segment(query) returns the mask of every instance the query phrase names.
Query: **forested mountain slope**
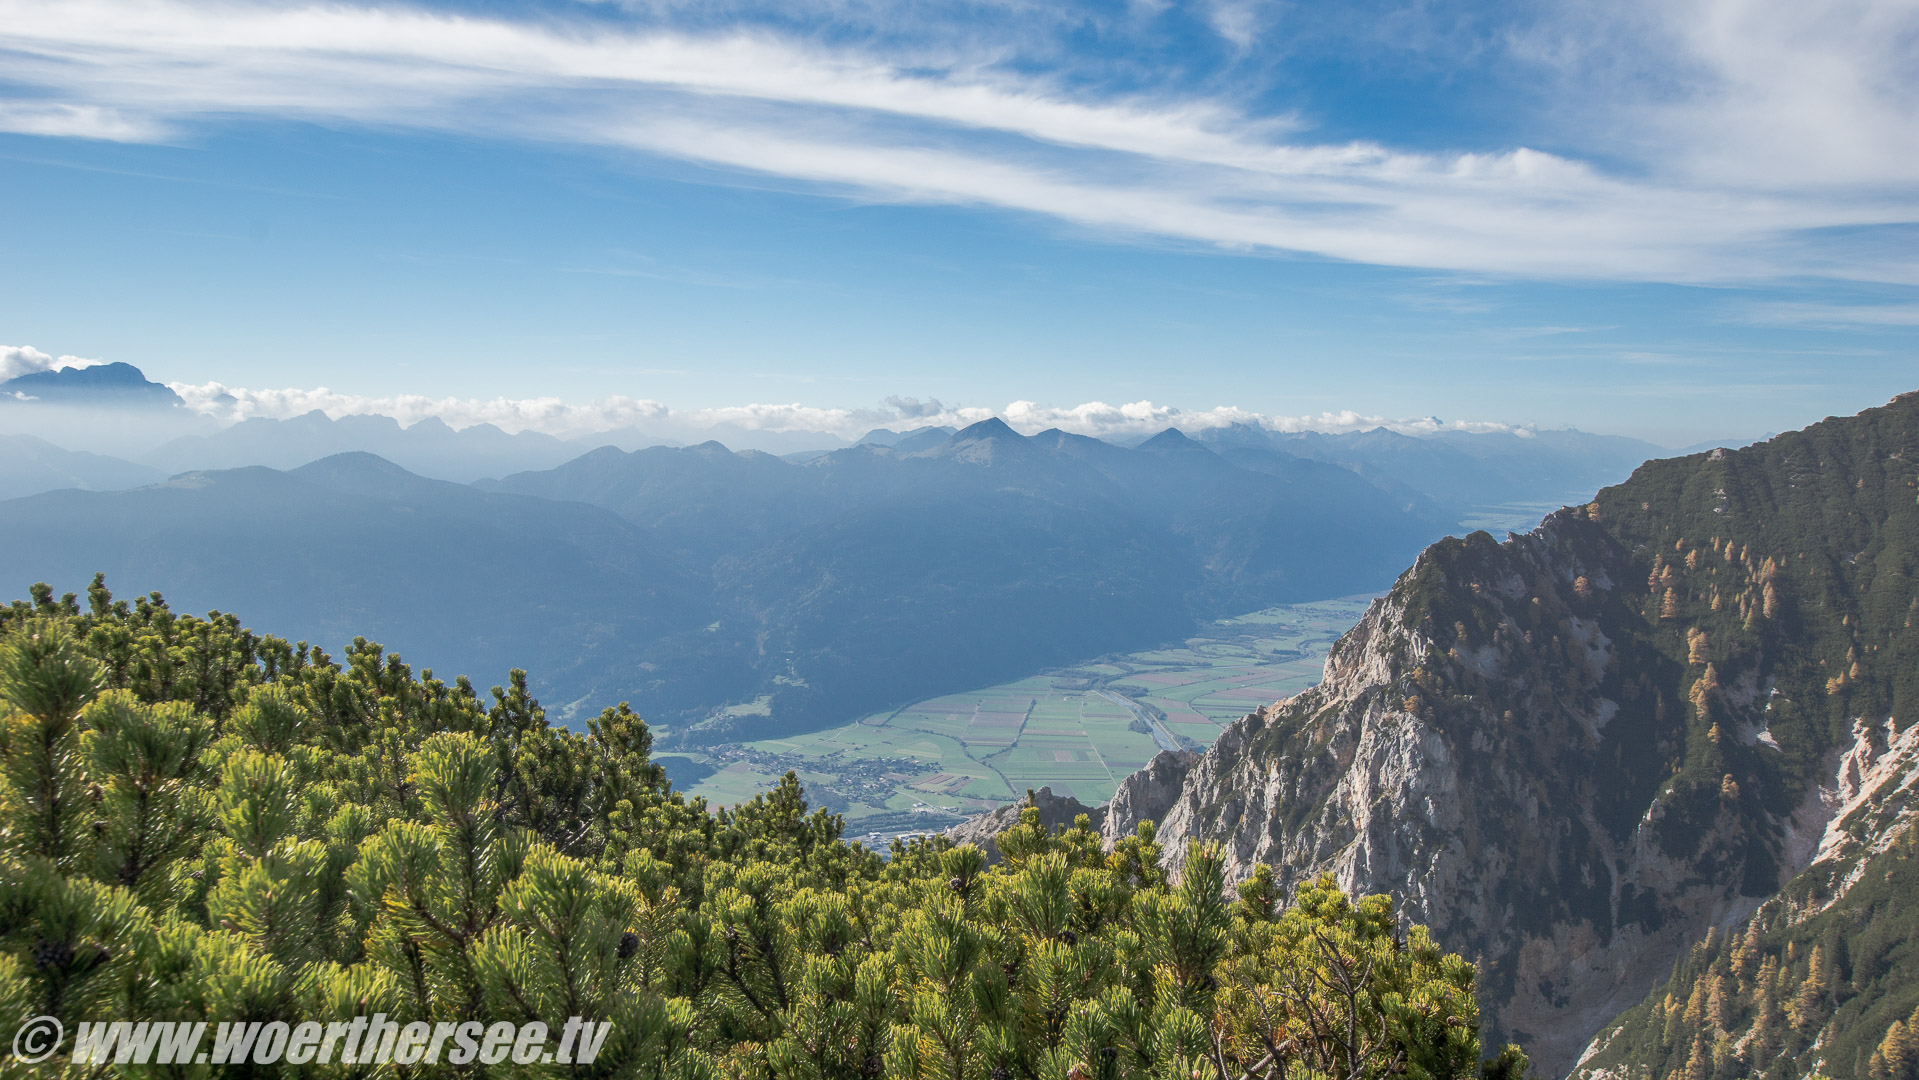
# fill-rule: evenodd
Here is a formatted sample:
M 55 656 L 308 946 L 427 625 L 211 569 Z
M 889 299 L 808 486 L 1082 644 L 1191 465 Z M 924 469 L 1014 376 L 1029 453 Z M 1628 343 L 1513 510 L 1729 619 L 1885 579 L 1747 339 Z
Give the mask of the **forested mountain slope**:
M 1779 1080 L 1814 1074 L 1863 1080 L 1909 1080 L 1919 1073 L 1919 858 L 1914 799 L 1919 793 L 1919 729 L 1863 726 L 1861 738 L 1842 764 L 1831 798 L 1837 805 L 1810 867 L 1744 922 L 1712 929 L 1676 963 L 1669 979 L 1599 1033 L 1575 1073 L 1584 1080 L 1655 1075 L 1701 1080 L 1751 1076 Z
M 1331 652 L 1321 686 L 1239 721 L 1202 758 L 1165 758 L 1122 785 L 1106 820 L 1111 836 L 1156 818 L 1172 848 L 1195 836 L 1223 840 L 1234 874 L 1268 862 L 1288 884 L 1331 871 L 1350 889 L 1391 891 L 1448 946 L 1478 958 L 1489 1021 L 1557 1072 L 1571 1067 L 1592 1034 L 1642 997 L 1707 930 L 1739 921 L 1808 866 L 1840 805 L 1841 763 L 1870 764 L 1919 719 L 1919 590 L 1919 394 L 1851 418 L 1832 419 L 1742 450 L 1645 463 L 1630 479 L 1502 544 L 1482 533 L 1433 545 Z M 1904 827 L 1902 809 L 1855 825 L 1866 838 Z

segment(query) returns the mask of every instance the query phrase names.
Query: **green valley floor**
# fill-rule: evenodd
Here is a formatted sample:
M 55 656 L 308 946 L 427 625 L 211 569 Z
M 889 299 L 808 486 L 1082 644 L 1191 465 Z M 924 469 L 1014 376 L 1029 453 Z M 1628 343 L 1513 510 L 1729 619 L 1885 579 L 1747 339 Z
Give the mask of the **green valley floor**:
M 718 746 L 681 763 L 662 755 L 672 773 L 700 777 L 679 787 L 716 805 L 731 805 L 771 786 L 790 768 L 805 781 L 809 800 L 846 815 L 849 834 L 894 834 L 934 828 L 1023 797 L 1027 790 L 1046 786 L 1092 805 L 1109 800 L 1119 781 L 1166 746 L 1205 747 L 1226 724 L 1259 707 L 1317 683 L 1328 647 L 1362 615 L 1370 597 L 1363 596 L 1276 607 L 1208 625 L 1188 640 L 1155 650 L 1110 656 L 1005 684 L 924 700 L 839 727 L 792 737 Z

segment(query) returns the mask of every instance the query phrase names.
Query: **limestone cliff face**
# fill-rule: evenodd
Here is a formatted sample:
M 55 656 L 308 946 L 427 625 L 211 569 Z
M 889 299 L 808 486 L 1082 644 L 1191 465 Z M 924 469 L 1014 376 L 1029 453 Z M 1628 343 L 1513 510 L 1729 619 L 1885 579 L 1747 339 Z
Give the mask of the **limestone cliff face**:
M 1483 533 L 1434 545 L 1330 652 L 1320 686 L 1240 720 L 1197 760 L 1163 762 L 1124 783 L 1105 822 L 1109 837 L 1156 817 L 1167 851 L 1181 852 L 1187 839 L 1219 841 L 1239 876 L 1264 861 L 1290 884 L 1329 871 L 1349 890 L 1392 893 L 1449 948 L 1478 959 L 1490 1037 L 1520 1041 L 1544 1068 L 1563 1074 L 1600 1026 L 1643 997 L 1689 943 L 1748 914 L 1810 861 L 1833 809 L 1823 796 L 1858 715 L 1897 715 L 1919 700 L 1919 645 L 1910 623 L 1919 601 L 1908 573 L 1919 553 L 1919 402 L 1904 399 L 1856 418 L 1832 421 L 1748 449 L 1647 464 L 1628 482 L 1501 544 Z

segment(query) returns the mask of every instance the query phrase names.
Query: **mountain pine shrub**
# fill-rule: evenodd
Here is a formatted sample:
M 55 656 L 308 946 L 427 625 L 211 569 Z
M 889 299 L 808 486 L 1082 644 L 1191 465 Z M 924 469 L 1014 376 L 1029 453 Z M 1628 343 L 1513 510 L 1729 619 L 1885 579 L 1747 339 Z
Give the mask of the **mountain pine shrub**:
M 1049 832 L 1031 807 L 998 841 L 1003 865 L 941 839 L 894 845 L 888 859 L 843 842 L 840 818 L 809 809 L 796 776 L 729 810 L 682 797 L 651 761 L 647 726 L 622 704 L 575 732 L 549 726 L 521 671 L 483 697 L 465 678 L 446 683 L 359 639 L 341 657 L 244 630 L 231 616 L 176 616 L 157 595 L 118 603 L 96 579 L 85 608 L 44 588 L 0 614 L 0 1002 L 11 1019 L 206 1021 L 339 1020 L 380 1012 L 396 1022 L 542 1021 L 556 1034 L 570 1016 L 613 1024 L 592 1063 L 92 1066 L 85 1075 L 550 1076 L 781 1080 L 1052 1080 L 1465 1077 L 1481 1073 L 1473 967 L 1399 921 L 1386 897 L 1349 898 L 1324 878 L 1285 903 L 1263 869 L 1230 896 L 1217 850 L 1195 845 L 1170 881 L 1150 823 L 1108 851 L 1086 822 Z M 1523 1077 L 1525 1057 L 1512 1047 L 1483 1064 L 1488 1077 Z M 1905 1042 L 1882 1052 L 1888 1070 L 1909 1068 Z M 58 1059 L 30 1067 L 32 1076 L 59 1073 Z

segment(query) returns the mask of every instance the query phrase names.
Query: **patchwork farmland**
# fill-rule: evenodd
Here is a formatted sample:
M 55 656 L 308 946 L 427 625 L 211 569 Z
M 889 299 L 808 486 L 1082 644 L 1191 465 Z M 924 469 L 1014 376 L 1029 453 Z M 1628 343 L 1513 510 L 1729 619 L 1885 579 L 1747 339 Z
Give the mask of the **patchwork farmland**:
M 1209 625 L 1200 634 L 1165 649 L 1110 656 L 1001 685 L 925 700 L 825 731 L 713 748 L 701 757 L 713 771 L 687 790 L 718 804 L 731 804 L 771 785 L 790 768 L 807 784 L 809 800 L 847 815 L 850 832 L 925 829 L 1023 797 L 1026 790 L 1046 786 L 1094 805 L 1108 800 L 1120 779 L 1145 764 L 1168 739 L 1192 748 L 1209 745 L 1225 725 L 1254 709 L 1317 683 L 1327 648 L 1365 612 L 1368 596 L 1273 608 Z

